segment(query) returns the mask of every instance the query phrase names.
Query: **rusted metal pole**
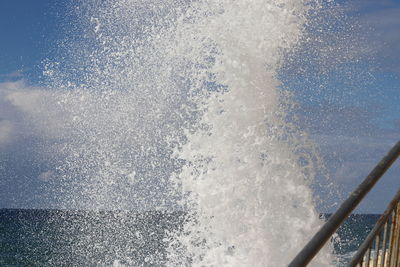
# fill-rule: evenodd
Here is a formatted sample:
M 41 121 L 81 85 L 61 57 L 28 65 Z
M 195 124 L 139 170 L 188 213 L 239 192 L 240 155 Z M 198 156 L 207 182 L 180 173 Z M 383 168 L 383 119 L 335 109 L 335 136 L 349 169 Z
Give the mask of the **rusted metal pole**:
M 378 267 L 378 263 L 380 252 L 380 231 L 375 237 L 375 257 L 373 263 L 373 267 Z
M 291 267 L 301 267 L 306 266 L 324 245 L 331 237 L 337 229 L 350 214 L 381 177 L 397 158 L 400 154 L 400 140 L 378 164 L 366 178 L 350 195 L 342 204 L 339 208 L 328 220 L 292 261 L 288 266 Z
M 387 240 L 387 234 L 388 226 L 388 222 L 387 220 L 384 226 L 383 239 L 382 258 L 381 256 L 380 266 L 383 267 L 385 266 L 386 260 L 386 256 Z

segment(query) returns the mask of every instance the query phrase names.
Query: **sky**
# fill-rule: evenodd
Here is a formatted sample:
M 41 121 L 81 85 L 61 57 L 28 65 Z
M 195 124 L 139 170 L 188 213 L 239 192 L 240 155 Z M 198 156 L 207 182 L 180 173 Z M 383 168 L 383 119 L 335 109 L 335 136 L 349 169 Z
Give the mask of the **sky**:
M 29 80 L 36 82 L 41 73 L 41 67 L 39 63 L 54 52 L 56 41 L 62 38 L 61 21 L 63 10 L 66 4 L 66 1 L 17 1 L 5 0 L 0 2 L 0 23 L 1 41 L 0 64 L 0 81 L 6 81 L 22 79 Z
M 400 138 L 400 0 L 357 0 L 355 1 L 334 1 L 341 13 L 338 17 L 330 17 L 331 23 L 316 23 L 309 29 L 313 42 L 300 49 L 289 65 L 281 71 L 283 87 L 294 92 L 298 104 L 295 111 L 301 122 L 301 126 L 310 134 L 310 138 L 317 144 L 326 166 L 326 173 L 317 179 L 318 183 L 332 183 L 330 189 L 335 188 L 339 195 L 332 198 L 316 185 L 317 195 L 323 200 L 319 207 L 321 211 L 332 211 L 365 177 L 375 165 Z M 58 53 L 57 44 L 68 30 L 64 27 L 66 18 L 65 13 L 67 1 L 59 1 L 1 0 L 0 5 L 0 202 L 0 207 L 28 208 L 41 206 L 46 207 L 46 199 L 34 200 L 34 196 L 41 193 L 41 183 L 51 176 L 35 148 L 35 136 L 30 135 L 30 125 L 21 123 L 24 119 L 19 110 L 34 112 L 34 102 L 38 100 L 37 90 L 41 85 L 44 62 Z M 400 186 L 400 162 L 396 162 L 356 211 L 364 213 L 381 213 Z M 9 92 L 28 89 L 30 93 L 23 98 Z M 323 14 L 316 15 L 316 20 L 323 18 Z M 334 27 L 327 27 L 333 23 Z
M 333 23 L 316 23 L 310 31 L 316 35 L 317 44 L 310 45 L 304 48 L 288 69 L 284 71 L 283 78 L 285 86 L 294 91 L 299 104 L 296 113 L 314 141 L 318 144 L 329 174 L 329 180 L 320 179 L 322 184 L 332 182 L 336 186 L 340 197 L 334 196 L 335 201 L 321 193 L 322 198 L 328 202 L 327 206 L 333 205 L 331 211 L 364 179 L 377 163 L 400 138 L 400 1 L 367 1 L 333 1 L 339 5 L 340 16 L 327 18 Z M 356 212 L 365 213 L 381 213 L 400 187 L 400 163 L 396 162 L 360 205 Z

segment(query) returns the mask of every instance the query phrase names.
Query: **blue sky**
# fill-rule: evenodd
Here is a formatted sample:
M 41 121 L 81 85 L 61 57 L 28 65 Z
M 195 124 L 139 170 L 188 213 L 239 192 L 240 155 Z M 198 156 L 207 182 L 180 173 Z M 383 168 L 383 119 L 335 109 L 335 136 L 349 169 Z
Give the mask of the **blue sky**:
M 60 26 L 62 22 L 63 12 L 65 9 L 66 1 L 19 1 L 5 0 L 0 2 L 0 30 L 1 34 L 0 55 L 0 81 L 6 81 L 12 78 L 16 79 L 21 78 L 28 79 L 33 82 L 37 81 L 41 71 L 41 61 L 55 52 L 55 44 L 62 36 L 62 31 Z
M 302 123 L 319 146 L 326 163 L 330 179 L 338 188 L 342 199 L 360 183 L 390 147 L 400 139 L 400 1 L 366 1 L 336 1 L 345 16 L 340 15 L 328 18 L 336 27 L 330 28 L 322 23 L 312 25 L 311 36 L 315 35 L 318 43 L 304 47 L 292 64 L 282 75 L 286 87 L 294 91 L 299 104 L 297 113 Z M 358 212 L 381 212 L 400 186 L 400 165 L 398 161 L 359 207 Z
M 294 92 L 299 104 L 296 113 L 300 117 L 301 126 L 309 132 L 311 137 L 320 147 L 321 153 L 326 163 L 330 181 L 335 185 L 343 199 L 368 173 L 386 152 L 400 138 L 400 0 L 358 0 L 356 1 L 334 1 L 346 16 L 331 17 L 334 27 L 328 28 L 327 23 L 315 23 L 310 30 L 311 36 L 319 41 L 307 45 L 300 50 L 289 66 L 282 70 L 283 87 Z M 57 55 L 57 42 L 63 39 L 68 18 L 65 14 L 68 1 L 59 1 L 1 0 L 0 5 L 0 171 L 0 207 L 32 207 L 33 196 L 41 193 L 40 181 L 31 178 L 40 174 L 44 164 L 39 158 L 43 155 L 36 154 L 34 145 L 27 146 L 25 140 L 31 138 L 29 142 L 35 144 L 34 137 L 29 137 L 29 125 L 21 126 L 16 133 L 12 131 L 12 125 L 7 124 L 8 118 L 13 116 L 15 121 L 22 120 L 12 106 L 6 101 L 4 92 L 17 88 L 35 87 L 40 84 L 43 67 L 42 61 Z M 391 197 L 400 186 L 400 165 L 398 161 L 360 207 L 359 212 L 379 212 L 384 209 Z M 333 200 L 321 193 L 318 193 L 333 210 L 332 203 L 338 203 L 342 200 Z M 42 199 L 33 206 L 45 206 L 46 200 Z M 15 141 L 4 141 L 6 136 L 12 136 Z M 321 183 L 327 182 L 319 177 Z

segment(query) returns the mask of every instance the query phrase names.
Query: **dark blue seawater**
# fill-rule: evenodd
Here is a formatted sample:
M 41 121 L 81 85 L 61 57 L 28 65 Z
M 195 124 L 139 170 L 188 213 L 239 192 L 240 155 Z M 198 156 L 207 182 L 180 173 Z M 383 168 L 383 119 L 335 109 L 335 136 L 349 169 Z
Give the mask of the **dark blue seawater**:
M 38 210 L 14 210 L 0 209 L 0 266 L 111 266 L 117 262 L 131 266 L 162 266 L 166 260 L 167 234 L 176 231 L 180 231 L 185 215 L 181 212 L 154 212 L 156 211 L 138 213 L 122 211 L 108 211 L 98 212 L 76 211 Z
M 184 221 L 188 219 L 183 212 L 146 212 L 138 213 L 122 211 L 104 212 L 42 210 L 14 210 L 0 209 L 0 266 L 111 266 L 117 262 L 131 266 L 163 266 L 166 261 L 166 248 L 168 244 L 168 233 L 181 230 Z M 339 259 L 338 267 L 344 265 L 362 242 L 377 220 L 380 215 L 356 214 L 351 216 L 339 230 L 334 247 Z
M 352 214 L 337 231 L 334 244 L 335 253 L 338 259 L 337 266 L 345 266 L 351 259 L 354 254 L 365 239 L 374 226 L 381 215 L 375 214 Z M 329 218 L 329 214 L 324 217 Z

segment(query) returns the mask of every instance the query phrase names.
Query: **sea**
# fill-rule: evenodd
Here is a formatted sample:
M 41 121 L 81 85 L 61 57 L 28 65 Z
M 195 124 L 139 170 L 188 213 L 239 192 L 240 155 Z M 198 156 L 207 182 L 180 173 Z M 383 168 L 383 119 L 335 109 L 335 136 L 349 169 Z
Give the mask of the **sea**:
M 0 266 L 16 266 L 20 267 L 37 266 L 166 266 L 168 261 L 167 254 L 168 240 L 167 235 L 172 231 L 180 231 L 187 217 L 184 212 L 174 212 L 152 211 L 138 213 L 125 211 L 77 211 L 43 210 L 0 209 Z M 334 239 L 334 252 L 336 260 L 331 266 L 345 266 L 379 218 L 377 214 L 352 214 L 338 230 Z M 328 218 L 330 214 L 322 214 L 321 218 Z

